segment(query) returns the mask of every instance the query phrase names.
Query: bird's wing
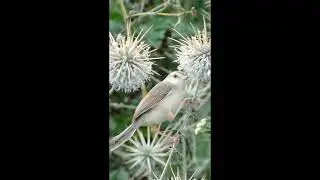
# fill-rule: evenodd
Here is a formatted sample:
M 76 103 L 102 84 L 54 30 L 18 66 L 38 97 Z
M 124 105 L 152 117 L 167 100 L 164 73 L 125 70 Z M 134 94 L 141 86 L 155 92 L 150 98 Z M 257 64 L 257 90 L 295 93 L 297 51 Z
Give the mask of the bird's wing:
M 137 107 L 133 116 L 132 121 L 134 121 L 140 116 L 151 109 L 155 106 L 161 101 L 171 92 L 172 88 L 171 86 L 164 82 L 160 82 L 150 90 L 147 94 L 141 101 Z

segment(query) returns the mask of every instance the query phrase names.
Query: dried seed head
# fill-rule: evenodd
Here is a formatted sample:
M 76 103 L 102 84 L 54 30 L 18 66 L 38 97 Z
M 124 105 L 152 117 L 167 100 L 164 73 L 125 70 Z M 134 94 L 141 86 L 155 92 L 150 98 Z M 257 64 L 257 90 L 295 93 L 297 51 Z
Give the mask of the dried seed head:
M 152 69 L 152 65 L 155 64 L 149 60 L 159 59 L 163 57 L 155 58 L 150 58 L 150 53 L 155 50 L 149 51 L 150 48 L 149 45 L 142 41 L 142 39 L 150 29 L 151 27 L 141 36 L 142 31 L 135 37 L 128 32 L 126 38 L 120 34 L 114 39 L 111 33 L 109 31 L 109 50 L 110 54 L 109 59 L 109 82 L 116 91 L 132 92 L 138 90 L 145 82 L 149 80 L 151 75 L 155 73 Z
M 179 167 L 177 167 L 177 169 L 176 174 L 172 168 L 171 163 L 169 165 L 171 170 L 172 176 L 171 175 L 170 180 L 181 180 L 186 179 L 193 180 L 197 180 L 197 179 L 193 177 L 199 173 L 199 169 L 196 169 L 192 175 L 191 174 L 191 178 L 190 176 L 189 178 L 187 174 L 180 174 L 179 169 Z M 202 177 L 201 180 L 205 180 L 205 177 Z M 157 180 L 159 179 L 156 176 Z M 198 180 L 200 180 L 199 178 Z M 183 177 L 185 178 L 182 178 Z
M 177 60 L 174 61 L 179 63 L 178 69 L 187 72 L 188 76 L 196 78 L 202 81 L 209 81 L 211 78 L 211 37 L 207 34 L 205 18 L 203 17 L 204 24 L 204 28 L 201 32 L 198 28 L 196 31 L 192 24 L 191 24 L 195 32 L 195 36 L 189 37 L 185 37 L 178 32 L 177 30 L 173 29 L 175 31 L 183 38 L 179 40 L 169 38 L 179 43 L 179 45 L 173 46 L 177 53 Z
M 113 152 L 125 159 L 125 164 L 129 165 L 129 168 L 133 174 L 134 177 L 140 179 L 140 178 L 152 175 L 152 172 L 156 170 L 155 166 L 160 165 L 165 166 L 166 159 L 170 153 L 170 149 L 172 146 L 171 140 L 172 137 L 176 137 L 175 135 L 171 136 L 167 128 L 163 133 L 157 132 L 154 136 L 152 140 L 151 138 L 150 127 L 147 127 L 147 138 L 145 138 L 141 131 L 137 130 L 138 135 L 139 139 L 135 136 L 130 139 L 128 143 L 124 144 L 118 149 Z

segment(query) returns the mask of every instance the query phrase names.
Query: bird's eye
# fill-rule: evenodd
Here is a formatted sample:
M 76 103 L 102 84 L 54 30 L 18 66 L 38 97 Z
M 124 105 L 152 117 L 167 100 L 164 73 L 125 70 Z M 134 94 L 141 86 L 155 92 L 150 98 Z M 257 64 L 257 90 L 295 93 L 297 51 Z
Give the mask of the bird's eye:
M 172 76 L 175 78 L 179 77 L 175 74 Z

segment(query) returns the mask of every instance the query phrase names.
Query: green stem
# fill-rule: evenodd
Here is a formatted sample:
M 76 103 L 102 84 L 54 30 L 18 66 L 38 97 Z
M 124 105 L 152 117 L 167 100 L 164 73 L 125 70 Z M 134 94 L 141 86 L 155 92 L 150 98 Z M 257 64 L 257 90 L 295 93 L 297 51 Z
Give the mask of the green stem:
M 165 13 L 157 12 L 159 13 L 153 12 L 148 12 L 138 13 L 128 16 L 130 17 L 141 16 L 150 15 L 154 15 L 169 16 L 180 16 L 184 14 L 191 13 L 193 12 L 191 11 L 184 11 L 186 12 L 176 13 Z
M 166 67 L 158 66 L 158 68 L 168 74 L 172 73 L 171 72 L 171 71 L 165 68 Z
M 182 157 L 183 161 L 183 175 L 185 180 L 187 180 L 187 162 L 186 147 L 186 136 L 185 138 L 187 128 L 186 128 L 187 126 L 186 121 L 187 123 L 187 118 L 183 120 L 183 130 L 184 134 L 182 138 L 183 158 Z
M 192 159 L 194 160 L 191 160 L 197 164 L 196 155 L 196 145 L 197 145 L 196 141 L 196 137 L 193 133 L 192 138 L 192 140 L 194 144 L 193 145 L 193 158 Z
M 182 138 L 183 152 L 183 175 L 185 180 L 187 179 L 187 169 L 186 154 L 186 142 L 185 138 Z
M 120 7 L 123 17 L 125 25 L 128 17 L 125 6 L 124 7 L 124 3 L 123 0 L 119 0 L 120 4 Z
M 167 6 L 170 2 L 170 0 L 168 1 L 163 3 L 155 7 L 150 10 L 148 11 L 150 12 L 154 12 L 152 13 L 163 11 Z
M 194 100 L 198 92 L 199 86 L 199 80 L 196 80 L 196 83 L 195 92 L 194 92 L 192 100 Z
M 141 0 L 140 9 L 140 11 L 143 11 L 145 4 L 145 0 Z

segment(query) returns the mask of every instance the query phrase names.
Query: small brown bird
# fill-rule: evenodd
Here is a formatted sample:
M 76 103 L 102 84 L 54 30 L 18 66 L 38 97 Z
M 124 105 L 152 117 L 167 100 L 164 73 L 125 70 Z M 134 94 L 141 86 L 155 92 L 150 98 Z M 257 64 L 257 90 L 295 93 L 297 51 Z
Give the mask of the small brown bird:
M 160 82 L 151 89 L 148 93 L 140 102 L 135 111 L 133 116 L 131 125 L 118 135 L 114 137 L 109 140 L 109 147 L 111 152 L 116 149 L 132 137 L 136 130 L 141 126 L 147 126 L 159 124 L 164 121 L 169 120 L 173 120 L 178 113 L 185 98 L 185 93 L 186 80 L 189 78 L 183 72 L 179 71 L 174 71 L 167 76 L 164 80 Z

